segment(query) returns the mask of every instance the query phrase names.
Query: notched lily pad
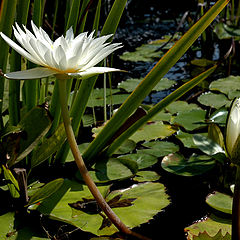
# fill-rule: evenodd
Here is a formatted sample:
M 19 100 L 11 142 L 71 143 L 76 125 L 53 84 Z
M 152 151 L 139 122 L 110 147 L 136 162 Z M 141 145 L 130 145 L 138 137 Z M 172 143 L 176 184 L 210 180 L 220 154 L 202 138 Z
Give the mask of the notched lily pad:
M 144 78 L 139 79 L 131 78 L 132 79 L 128 79 L 118 84 L 118 88 L 124 89 L 127 92 L 132 92 L 143 79 Z M 175 83 L 175 81 L 174 80 L 170 80 L 167 78 L 162 78 L 158 83 L 153 89 L 152 91 L 160 91 L 168 89 L 174 85 Z
M 232 91 L 240 90 L 240 76 L 232 76 L 232 75 L 225 78 L 222 78 L 212 82 L 209 87 L 210 90 L 215 91 L 219 91 L 229 96 L 230 95 Z M 229 99 L 231 99 L 230 96 Z
M 181 100 L 173 102 L 166 107 L 166 110 L 170 112 L 172 114 L 174 114 L 182 112 L 190 111 L 194 109 L 202 109 L 199 106 L 193 103 L 188 104 L 186 101 L 179 101 Z
M 85 199 L 93 200 L 91 194 L 86 186 L 70 180 L 65 180 L 63 184 L 59 190 L 50 196 L 50 198 L 46 199 L 39 205 L 34 207 L 43 214 L 48 215 L 52 218 L 71 224 L 85 231 L 89 231 L 96 235 L 111 235 L 118 231 L 113 225 L 106 221 L 106 217 L 103 212 L 97 213 L 89 213 L 70 207 L 68 203 L 76 203 L 79 201 L 87 204 Z M 115 191 L 109 193 L 110 186 L 98 186 L 99 190 L 110 204 L 115 205 L 114 211 L 119 217 L 128 227 L 132 228 L 148 221 L 156 214 L 169 204 L 170 202 L 166 193 L 163 185 L 159 183 L 143 183 L 145 184 L 134 185 L 129 188 Z
M 214 167 L 215 165 L 215 161 L 210 157 L 206 155 L 200 155 L 194 154 L 188 159 L 184 159 L 186 158 L 182 155 L 177 153 L 173 153 L 168 155 L 163 158 L 161 165 L 163 169 L 171 173 L 183 176 L 194 176 L 202 174 L 208 171 Z
M 136 175 L 133 179 L 134 181 L 141 182 L 156 181 L 160 179 L 160 174 L 159 176 L 156 172 L 152 171 L 138 171 Z
M 158 138 L 163 139 L 167 137 L 172 135 L 176 130 L 171 127 L 171 125 L 164 124 L 164 123 L 160 121 L 158 122 L 150 122 L 137 130 L 130 138 L 131 139 L 136 142 L 143 141 L 143 140 L 148 141 L 158 139 Z
M 217 94 L 210 92 L 202 94 L 198 97 L 198 101 L 202 104 L 206 106 L 207 106 L 218 109 L 218 108 L 222 107 L 230 102 L 227 97 L 223 94 Z
M 184 229 L 185 232 L 187 232 L 189 240 L 193 240 L 195 236 L 197 236 L 201 233 L 206 232 L 209 236 L 214 237 L 220 231 L 221 231 L 223 236 L 228 235 L 226 234 L 231 234 L 231 219 L 227 219 L 218 217 L 213 214 L 210 215 L 210 216 L 191 225 Z
M 206 232 L 201 233 L 197 236 L 195 236 L 194 235 L 193 240 L 231 240 L 231 235 L 228 233 L 227 232 L 225 236 L 223 236 L 221 230 L 219 230 L 219 231 L 215 236 L 211 236 Z

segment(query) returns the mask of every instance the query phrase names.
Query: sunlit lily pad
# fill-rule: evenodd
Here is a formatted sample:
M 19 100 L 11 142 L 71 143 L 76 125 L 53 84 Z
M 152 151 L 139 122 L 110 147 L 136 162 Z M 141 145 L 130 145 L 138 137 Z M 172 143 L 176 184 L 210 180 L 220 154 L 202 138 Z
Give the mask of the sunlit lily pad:
M 227 118 L 228 114 L 228 110 L 225 108 L 221 108 L 217 110 L 212 114 L 211 115 L 209 119 L 211 122 L 223 125 L 227 124 L 226 123 Z
M 218 144 L 209 138 L 199 134 L 195 134 L 193 137 L 193 140 L 197 147 L 203 152 L 208 155 L 213 156 L 219 153 L 223 153 L 225 156 L 225 150 Z
M 128 92 L 132 92 L 142 80 L 142 78 L 140 79 L 136 79 L 130 78 L 132 79 L 128 79 L 118 84 L 118 88 L 124 89 L 124 90 Z M 161 91 L 167 89 L 168 89 L 174 85 L 175 83 L 175 81 L 174 80 L 170 80 L 167 78 L 162 78 L 158 83 L 153 89 L 153 91 Z
M 123 103 L 128 96 L 128 94 L 115 94 L 117 93 L 121 90 L 117 89 L 106 89 L 106 103 L 107 105 L 112 104 L 119 104 Z M 104 105 L 104 89 L 94 89 L 91 95 L 87 104 L 88 107 L 97 107 L 95 106 L 103 107 Z
M 129 61 L 138 62 L 136 61 L 151 62 L 155 60 L 153 59 L 160 58 L 163 54 L 163 52 L 161 51 L 156 51 L 159 47 L 159 45 L 147 44 L 143 44 L 143 45 L 135 49 L 137 50 L 133 52 L 124 52 L 119 58 L 125 61 Z
M 185 232 L 189 233 L 188 234 L 188 239 L 190 240 L 194 240 L 194 237 L 199 235 L 200 233 L 207 232 L 208 235 L 212 237 L 213 237 L 221 230 L 223 236 L 225 236 L 227 234 L 231 234 L 231 219 L 226 219 L 218 217 L 212 214 L 210 216 L 203 220 L 197 222 L 186 228 L 185 227 Z
M 206 203 L 213 208 L 221 212 L 228 213 L 226 214 L 231 214 L 232 212 L 232 204 L 233 198 L 229 195 L 222 193 L 218 192 L 214 192 L 214 193 L 208 195 L 206 199 Z
M 97 183 L 104 183 L 113 181 L 126 179 L 131 177 L 137 172 L 138 168 L 138 166 L 136 162 L 130 159 L 120 158 L 112 158 L 108 159 L 99 161 L 92 166 L 93 170 L 89 171 L 90 174 L 93 180 Z M 79 179 L 83 179 L 82 178 L 79 172 L 77 172 L 77 176 Z
M 177 132 L 176 138 L 177 138 L 182 142 L 185 147 L 190 148 L 195 148 L 197 147 L 194 142 L 193 139 L 193 134 L 187 133 L 188 132 L 184 132 L 180 130 L 178 131 Z M 206 133 L 204 133 L 200 135 L 206 136 L 209 134 Z
M 145 153 L 153 155 L 157 157 L 160 157 L 165 156 L 171 153 L 177 152 L 179 150 L 179 146 L 171 142 L 157 141 L 153 141 L 155 142 L 147 142 L 142 144 L 143 146 L 149 148 L 147 149 L 138 150 L 138 153 Z
M 195 129 L 197 129 L 204 126 L 206 111 L 199 109 L 194 109 L 190 111 L 181 112 L 175 117 L 173 121 L 174 123 L 183 127 L 187 130 L 191 131 Z
M 202 104 L 206 106 L 210 106 L 210 107 L 218 109 L 219 108 L 229 103 L 230 102 L 227 97 L 223 94 L 217 94 L 210 92 L 202 94 L 198 97 L 198 101 Z
M 48 215 L 52 218 L 69 223 L 82 229 L 82 230 L 91 232 L 97 235 L 110 235 L 118 231 L 113 225 L 108 222 L 106 226 L 105 224 L 107 220 L 104 216 L 99 214 L 100 208 L 93 208 L 93 200 L 90 207 L 86 200 L 94 199 L 86 186 L 66 179 L 61 188 L 49 198 L 41 203 L 39 206 L 36 206 L 37 210 L 44 214 Z M 107 203 L 108 202 L 118 195 L 120 199 L 130 202 L 127 207 L 113 207 L 113 210 L 126 225 L 131 228 L 135 227 L 150 220 L 156 213 L 160 211 L 170 203 L 164 187 L 161 183 L 144 183 L 146 184 L 135 185 L 130 188 L 119 191 L 114 191 L 107 195 L 110 186 L 103 186 L 98 188 L 106 198 Z M 79 200 L 84 204 L 84 208 L 77 209 L 73 207 L 73 203 L 77 203 Z
M 149 123 L 138 129 L 130 138 L 132 140 L 136 142 L 143 141 L 143 140 L 148 141 L 158 139 L 158 138 L 163 139 L 167 137 L 172 135 L 177 130 L 174 130 L 171 126 L 171 125 L 164 124 L 164 123 L 160 121 L 158 122 Z
M 140 182 L 155 181 L 159 180 L 160 178 L 160 177 L 156 172 L 152 171 L 138 171 L 136 176 L 132 179 L 135 181 Z
M 130 152 L 134 150 L 136 146 L 136 144 L 133 140 L 127 139 L 127 140 L 122 143 L 124 144 L 120 144 L 122 145 L 113 153 L 116 154 L 125 154 Z
M 222 231 L 220 229 L 219 231 L 215 236 L 211 236 L 207 233 L 205 232 L 201 233 L 200 232 L 198 236 L 194 236 L 193 239 L 194 240 L 231 240 L 231 235 L 228 233 L 227 232 L 225 236 L 222 235 Z
M 158 162 L 158 161 L 157 157 L 154 156 L 149 154 L 141 153 L 136 153 L 132 154 L 129 154 L 118 157 L 120 158 L 129 159 L 135 161 L 138 165 L 138 169 L 143 169 L 151 166 Z
M 189 159 L 185 159 L 184 156 L 176 153 L 175 153 L 167 155 L 163 159 L 161 165 L 163 169 L 171 173 L 183 176 L 193 176 L 202 174 L 208 171 L 214 167 L 215 165 L 215 161 L 210 157 L 206 155 L 199 155 L 193 154 Z
M 212 82 L 209 87 L 210 90 L 219 91 L 227 95 L 231 94 L 232 91 L 240 90 L 240 77 L 238 76 L 227 76 L 229 77 L 219 79 L 215 81 Z
M 182 112 L 190 111 L 194 109 L 202 109 L 197 105 L 192 103 L 188 104 L 186 101 L 182 101 L 178 100 L 180 101 L 176 101 L 170 104 L 166 107 L 166 110 L 170 112 L 172 114 L 174 114 Z

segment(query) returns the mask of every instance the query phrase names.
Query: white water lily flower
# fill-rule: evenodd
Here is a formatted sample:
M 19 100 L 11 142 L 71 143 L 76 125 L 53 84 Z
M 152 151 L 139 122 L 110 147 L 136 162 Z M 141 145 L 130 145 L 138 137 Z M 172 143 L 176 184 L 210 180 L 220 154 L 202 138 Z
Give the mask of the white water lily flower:
M 66 32 L 66 37 L 62 36 L 53 41 L 49 37 L 47 33 L 42 28 L 38 28 L 33 22 L 31 22 L 33 33 L 32 33 L 23 25 L 24 31 L 16 23 L 16 27 L 13 26 L 14 34 L 20 45 L 17 44 L 4 34 L 0 33 L 1 37 L 16 51 L 30 61 L 43 67 L 38 67 L 28 70 L 8 73 L 3 75 L 7 78 L 12 79 L 33 79 L 45 77 L 56 74 L 65 74 L 73 77 L 86 78 L 95 75 L 107 72 L 122 71 L 118 69 L 106 67 L 94 67 L 101 61 L 114 51 L 123 46 L 119 43 L 110 44 L 105 42 L 113 35 L 108 35 L 96 38 L 93 37 L 93 32 L 89 34 L 86 32 L 80 34 L 74 38 L 74 35 L 72 27 Z
M 228 152 L 230 156 L 232 156 L 233 150 L 236 143 L 240 134 L 240 97 L 233 102 L 229 115 L 227 124 L 226 135 L 226 144 L 227 152 Z

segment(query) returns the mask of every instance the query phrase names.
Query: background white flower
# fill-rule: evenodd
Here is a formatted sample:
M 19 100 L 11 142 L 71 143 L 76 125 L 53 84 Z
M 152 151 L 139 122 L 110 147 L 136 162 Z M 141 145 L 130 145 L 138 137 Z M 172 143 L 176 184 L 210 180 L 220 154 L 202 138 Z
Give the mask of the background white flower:
M 46 77 L 55 74 L 65 74 L 76 77 L 85 78 L 98 74 L 107 72 L 122 71 L 118 69 L 105 67 L 93 67 L 96 65 L 115 50 L 122 47 L 121 43 L 115 43 L 113 44 L 106 42 L 112 35 L 108 35 L 95 38 L 93 36 L 93 32 L 89 34 L 86 32 L 80 34 L 74 38 L 74 35 L 72 27 L 66 32 L 66 37 L 62 36 L 53 41 L 49 38 L 48 34 L 40 27 L 39 29 L 31 20 L 33 34 L 23 25 L 24 30 L 21 29 L 16 22 L 16 27 L 13 26 L 14 34 L 21 47 L 3 33 L 0 33 L 1 37 L 14 49 L 20 54 L 30 61 L 38 65 L 43 66 L 28 70 L 9 73 L 5 74 L 5 77 L 12 79 L 32 79 Z

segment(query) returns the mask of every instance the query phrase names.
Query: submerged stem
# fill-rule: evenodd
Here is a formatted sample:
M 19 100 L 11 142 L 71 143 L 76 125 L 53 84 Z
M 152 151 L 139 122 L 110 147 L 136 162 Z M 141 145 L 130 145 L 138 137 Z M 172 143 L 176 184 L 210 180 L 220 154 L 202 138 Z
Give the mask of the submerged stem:
M 235 181 L 234 194 L 233 199 L 232 216 L 232 240 L 240 240 L 240 166 L 237 165 L 236 177 Z
M 133 232 L 123 223 L 121 221 L 118 217 L 112 210 L 103 197 L 99 191 L 95 184 L 91 178 L 89 173 L 86 167 L 78 147 L 73 130 L 72 128 L 68 110 L 66 95 L 66 78 L 61 77 L 63 76 L 58 76 L 59 92 L 59 94 L 63 120 L 68 141 L 73 155 L 76 163 L 83 179 L 94 197 L 97 202 L 103 211 L 112 222 L 118 229 L 126 234 L 129 234 L 137 237 L 141 239 L 149 240 L 149 239 L 137 234 Z

